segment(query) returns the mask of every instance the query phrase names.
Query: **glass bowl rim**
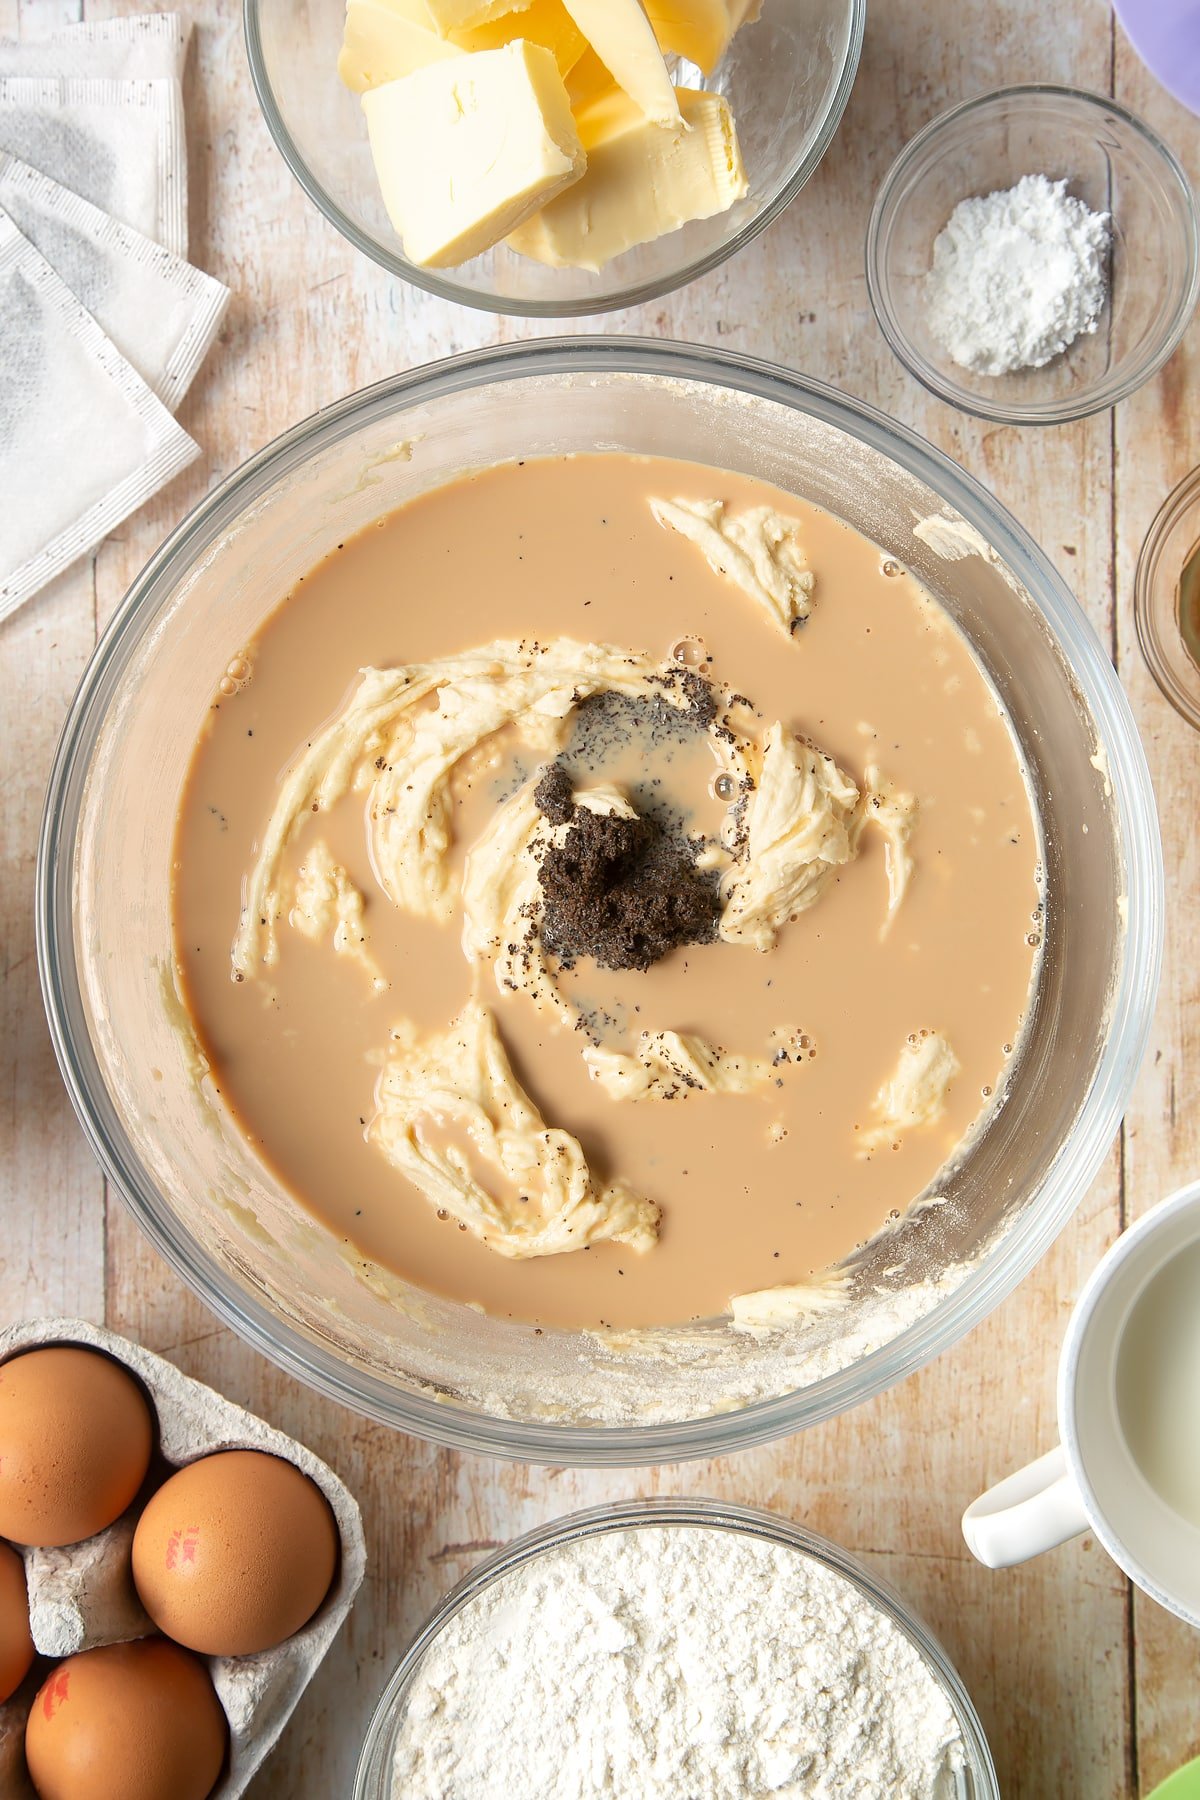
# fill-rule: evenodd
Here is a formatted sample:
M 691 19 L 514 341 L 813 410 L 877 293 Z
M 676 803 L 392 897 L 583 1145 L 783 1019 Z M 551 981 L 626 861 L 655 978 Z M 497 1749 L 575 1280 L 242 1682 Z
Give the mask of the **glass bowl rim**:
M 977 94 L 938 114 L 907 141 L 882 177 L 869 217 L 865 242 L 866 283 L 875 318 L 892 352 L 908 372 L 932 395 L 962 413 L 996 423 L 1029 426 L 1051 426 L 1074 422 L 1110 408 L 1143 386 L 1165 363 L 1180 345 L 1200 297 L 1200 217 L 1191 183 L 1174 153 L 1152 127 L 1117 100 L 1087 89 L 1052 83 L 1021 83 Z M 882 247 L 885 217 L 911 165 L 938 139 L 979 111 L 1015 99 L 1050 97 L 1080 105 L 1081 110 L 1100 108 L 1116 115 L 1144 141 L 1178 191 L 1187 244 L 1188 279 L 1172 320 L 1157 349 L 1131 367 L 1121 379 L 1108 379 L 1076 394 L 1034 405 L 994 402 L 942 375 L 918 350 L 902 328 L 890 302 L 890 284 L 883 271 Z
M 155 1248 L 222 1321 L 276 1365 L 354 1412 L 453 1448 L 529 1462 L 577 1466 L 631 1467 L 705 1457 L 769 1441 L 848 1410 L 931 1360 L 969 1331 L 1018 1285 L 1065 1226 L 1100 1167 L 1118 1128 L 1150 1031 L 1163 947 L 1164 873 L 1152 784 L 1129 704 L 1099 638 L 1057 571 L 1029 535 L 978 481 L 929 444 L 863 402 L 791 370 L 732 351 L 614 335 L 541 339 L 480 349 L 395 375 L 345 397 L 295 425 L 225 477 L 176 527 L 136 577 L 96 646 L 64 722 L 48 783 L 38 849 L 34 908 L 39 972 L 52 1043 L 71 1102 L 100 1165 Z M 927 485 L 981 532 L 1026 588 L 1057 639 L 1107 754 L 1126 866 L 1127 917 L 1125 951 L 1110 1007 L 1108 1036 L 1074 1128 L 1044 1180 L 1038 1202 L 937 1306 L 876 1350 L 821 1380 L 736 1410 L 662 1424 L 609 1427 L 502 1418 L 387 1382 L 327 1350 L 226 1274 L 176 1218 L 139 1162 L 100 1068 L 84 1016 L 76 967 L 73 903 L 75 842 L 88 768 L 107 710 L 130 660 L 177 586 L 217 539 L 275 480 L 376 417 L 396 417 L 409 405 L 496 381 L 599 374 L 636 375 L 709 386 L 798 409 L 870 446 Z
M 1200 700 L 1189 695 L 1181 684 L 1165 651 L 1155 599 L 1155 587 L 1160 560 L 1166 541 L 1188 511 L 1200 501 L 1200 466 L 1187 473 L 1174 487 L 1159 507 L 1145 537 L 1137 560 L 1134 583 L 1134 615 L 1136 632 L 1143 657 L 1162 695 L 1185 721 L 1195 729 L 1200 730 Z
M 850 19 L 845 55 L 831 98 L 813 140 L 771 202 L 726 241 L 669 274 L 625 287 L 610 296 L 572 301 L 540 300 L 519 301 L 493 292 L 471 288 L 436 270 L 410 264 L 400 251 L 389 252 L 350 218 L 331 193 L 318 181 L 296 143 L 278 105 L 266 66 L 259 20 L 260 0 L 242 0 L 244 36 L 252 83 L 269 134 L 296 181 L 324 218 L 356 249 L 385 271 L 439 298 L 490 314 L 539 320 L 590 317 L 655 301 L 712 272 L 738 253 L 782 214 L 816 171 L 837 132 L 857 76 L 865 32 L 868 0 L 845 0 Z
M 979 1785 L 975 1800 L 1000 1800 L 998 1781 L 986 1734 L 962 1678 L 935 1635 L 892 1585 L 835 1542 L 777 1512 L 704 1497 L 651 1496 L 588 1507 L 541 1524 L 491 1553 L 466 1574 L 435 1606 L 395 1667 L 374 1707 L 356 1770 L 353 1800 L 385 1800 L 387 1791 L 379 1782 L 389 1774 L 404 1693 L 430 1648 L 451 1620 L 481 1593 L 531 1561 L 566 1544 L 628 1530 L 649 1529 L 725 1530 L 741 1537 L 754 1537 L 799 1553 L 846 1580 L 880 1609 L 914 1646 L 954 1712 L 963 1735 L 972 1776 Z

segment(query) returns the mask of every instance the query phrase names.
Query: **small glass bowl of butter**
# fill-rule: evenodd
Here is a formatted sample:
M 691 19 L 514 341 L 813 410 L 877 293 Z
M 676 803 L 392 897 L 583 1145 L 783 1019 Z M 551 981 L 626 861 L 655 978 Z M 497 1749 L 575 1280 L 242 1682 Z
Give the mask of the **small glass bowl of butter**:
M 268 126 L 287 164 L 318 208 L 351 243 L 389 271 L 440 297 L 496 313 L 547 318 L 594 314 L 655 299 L 714 269 L 752 239 L 788 205 L 816 168 L 836 131 L 858 68 L 867 0 L 760 0 L 701 0 L 536 0 L 508 7 L 500 0 L 331 0 L 308 0 L 300 26 L 293 0 L 244 0 L 247 47 L 254 84 Z M 477 102 L 483 127 L 502 114 L 496 157 L 462 117 Z M 490 185 L 455 210 L 483 165 Z M 611 79 L 611 62 L 619 63 L 626 88 Z M 541 204 L 529 214 L 525 197 L 541 194 Z M 603 63 L 593 45 L 605 35 Z M 481 251 L 499 228 L 506 236 Z

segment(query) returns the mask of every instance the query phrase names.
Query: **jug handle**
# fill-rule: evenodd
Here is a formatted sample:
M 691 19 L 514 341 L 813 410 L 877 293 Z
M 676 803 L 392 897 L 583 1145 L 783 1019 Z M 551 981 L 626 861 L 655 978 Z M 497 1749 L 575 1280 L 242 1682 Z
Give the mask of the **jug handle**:
M 988 1568 L 1009 1567 L 1059 1545 L 1087 1529 L 1090 1524 L 1079 1489 L 1070 1470 L 1063 1446 L 1059 1446 L 997 1483 L 967 1507 L 962 1519 L 963 1535 L 972 1554 Z

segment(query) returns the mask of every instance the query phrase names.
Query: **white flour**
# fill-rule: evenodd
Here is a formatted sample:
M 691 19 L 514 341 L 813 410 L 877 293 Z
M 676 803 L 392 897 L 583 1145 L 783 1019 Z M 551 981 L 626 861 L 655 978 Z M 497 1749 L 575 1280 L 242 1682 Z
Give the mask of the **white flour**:
M 1083 334 L 1095 332 L 1107 294 L 1106 256 L 1110 240 L 1110 215 L 1097 214 L 1067 192 L 1067 183 L 1032 174 L 1021 179 L 1012 189 L 961 201 L 936 239 L 924 296 L 929 330 L 956 363 L 980 374 L 999 375 L 1049 362 Z
M 847 1580 L 792 1550 L 715 1528 L 650 1526 L 585 1538 L 545 1554 L 496 1583 L 451 1620 L 425 1658 L 409 1697 L 394 1762 L 394 1800 L 748 1800 L 772 1796 L 825 1800 L 951 1800 L 965 1758 L 955 1717 L 917 1650 L 884 1613 Z

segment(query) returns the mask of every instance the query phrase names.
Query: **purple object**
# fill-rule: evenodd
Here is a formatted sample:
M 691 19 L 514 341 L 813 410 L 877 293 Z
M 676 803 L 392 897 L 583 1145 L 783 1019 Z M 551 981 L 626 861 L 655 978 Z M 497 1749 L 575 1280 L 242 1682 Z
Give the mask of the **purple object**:
M 1114 10 L 1138 56 L 1167 90 L 1194 113 L 1200 114 L 1200 0 L 1114 0 Z

